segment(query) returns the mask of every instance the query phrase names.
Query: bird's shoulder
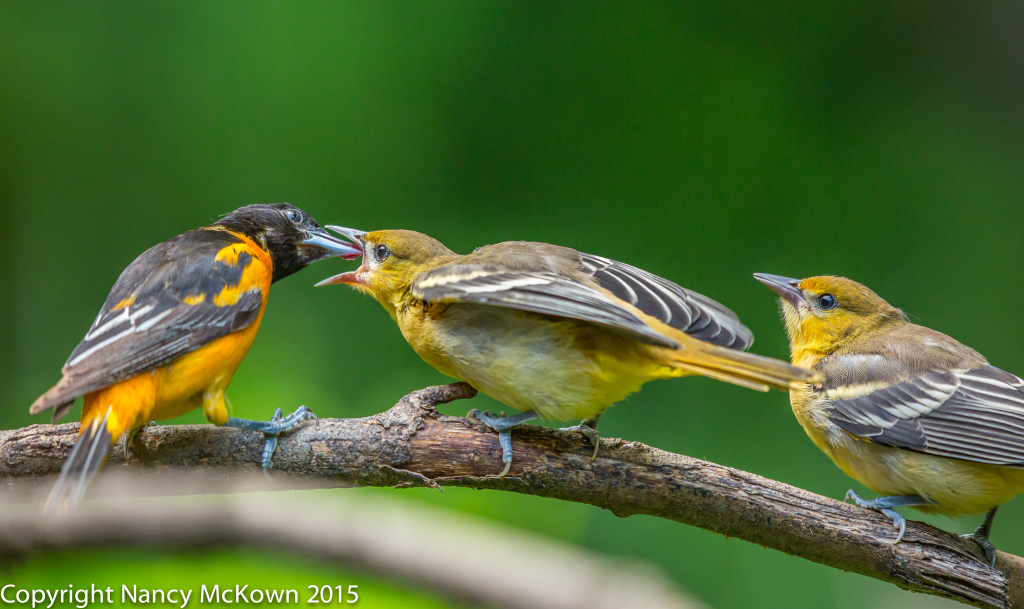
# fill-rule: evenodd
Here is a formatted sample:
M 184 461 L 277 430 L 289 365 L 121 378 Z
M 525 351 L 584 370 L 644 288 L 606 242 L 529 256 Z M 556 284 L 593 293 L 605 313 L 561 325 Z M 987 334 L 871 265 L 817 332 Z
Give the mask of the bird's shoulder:
M 148 341 L 154 340 L 154 332 L 173 327 L 176 334 L 201 331 L 208 326 L 226 326 L 231 331 L 244 327 L 254 319 L 254 311 L 262 301 L 263 291 L 271 269 L 266 269 L 258 248 L 248 239 L 223 230 L 196 229 L 156 245 L 137 257 L 122 273 L 109 293 L 89 331 L 70 356 L 65 367 L 65 374 L 73 367 L 84 365 L 91 367 L 88 356 L 126 341 L 134 341 L 146 336 Z
M 851 385 L 875 384 L 879 386 L 913 380 L 931 372 L 974 369 L 986 365 L 987 361 L 980 353 L 947 335 L 932 329 L 907 322 L 900 322 L 890 327 L 867 333 L 857 340 L 851 341 L 833 353 L 821 358 L 814 367 L 826 377 L 825 388 L 836 388 Z
M 480 247 L 471 252 L 437 268 L 433 271 L 455 272 L 468 268 L 486 268 L 498 272 L 544 273 L 575 280 L 585 280 L 585 276 L 581 271 L 581 254 L 573 248 L 538 242 L 510 241 Z

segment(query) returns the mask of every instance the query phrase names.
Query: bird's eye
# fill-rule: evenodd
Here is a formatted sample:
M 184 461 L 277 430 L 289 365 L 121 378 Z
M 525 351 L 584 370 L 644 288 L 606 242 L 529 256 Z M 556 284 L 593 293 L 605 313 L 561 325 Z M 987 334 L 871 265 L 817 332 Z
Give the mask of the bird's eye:
M 292 209 L 284 211 L 284 215 L 291 221 L 296 224 L 301 223 L 302 219 L 302 214 L 296 210 Z
M 829 310 L 834 308 L 837 306 L 837 302 L 834 296 L 831 294 L 826 293 L 818 297 L 818 305 L 820 309 L 825 310 Z
M 382 262 L 390 256 L 391 252 L 389 248 L 385 245 L 381 244 L 376 246 L 374 250 L 374 254 L 375 258 L 378 262 Z

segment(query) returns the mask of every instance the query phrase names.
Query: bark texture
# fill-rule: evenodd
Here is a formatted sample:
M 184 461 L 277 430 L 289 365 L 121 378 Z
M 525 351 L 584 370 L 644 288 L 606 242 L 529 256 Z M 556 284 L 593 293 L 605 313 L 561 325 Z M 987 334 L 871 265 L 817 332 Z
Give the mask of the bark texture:
M 890 521 L 879 514 L 749 473 L 623 440 L 604 439 L 597 460 L 590 462 L 591 449 L 578 434 L 533 426 L 518 427 L 512 437 L 515 455 L 510 474 L 502 479 L 495 475 L 502 467 L 497 436 L 477 421 L 438 414 L 435 405 L 476 395 L 469 385 L 459 383 L 416 391 L 383 413 L 364 418 L 322 420 L 281 438 L 274 461 L 276 482 L 251 488 L 318 488 L 351 485 L 435 487 L 449 485 L 510 491 L 596 505 L 623 517 L 635 514 L 658 516 L 752 542 L 833 567 L 883 580 L 910 590 L 946 597 L 976 606 L 1024 609 L 1024 559 L 1000 551 L 996 570 L 985 564 L 976 546 L 954 535 L 921 523 L 909 522 L 904 540 L 894 547 L 895 532 Z M 203 484 L 183 486 L 161 483 L 181 467 L 200 470 L 211 487 L 243 471 L 256 472 L 263 437 L 258 433 L 208 426 L 156 426 L 143 428 L 132 441 L 126 463 L 120 443 L 112 450 L 107 469 L 137 469 L 144 482 L 132 483 L 142 494 L 175 494 L 202 492 Z M 57 472 L 74 443 L 79 428 L 76 424 L 40 425 L 0 433 L 0 477 L 13 488 L 6 497 L 26 498 L 26 482 Z

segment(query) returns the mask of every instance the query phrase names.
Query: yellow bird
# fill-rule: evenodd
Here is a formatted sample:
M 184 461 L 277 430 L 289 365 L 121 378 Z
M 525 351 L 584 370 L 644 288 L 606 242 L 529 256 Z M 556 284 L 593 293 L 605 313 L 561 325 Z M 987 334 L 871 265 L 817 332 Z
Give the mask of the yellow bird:
M 532 419 L 583 420 L 575 429 L 592 441 L 595 457 L 600 443 L 595 424 L 603 411 L 653 379 L 699 374 L 766 392 L 771 386 L 787 391 L 791 384 L 811 380 L 815 374 L 781 361 L 742 352 L 752 343 L 753 336 L 731 311 L 715 301 L 632 266 L 558 246 L 541 243 L 507 242 L 481 248 L 461 257 L 433 238 L 416 232 L 401 230 L 367 232 L 328 226 L 353 241 L 364 253 L 359 269 L 333 277 L 317 285 L 345 283 L 375 297 L 394 318 L 406 340 L 423 359 L 444 374 L 465 381 L 482 392 L 523 413 L 505 418 L 475 411 L 470 413 L 498 433 L 507 474 L 512 460 L 510 427 Z
M 988 539 L 997 507 L 1024 490 L 1024 380 L 989 364 L 978 352 L 939 332 L 909 322 L 902 312 L 864 286 L 846 278 L 823 276 L 800 280 L 758 273 L 755 277 L 779 295 L 794 364 L 814 369 L 825 378 L 821 385 L 804 384 L 791 390 L 792 410 L 811 440 L 847 474 L 882 496 L 866 501 L 851 490 L 846 495 L 860 506 L 879 510 L 892 519 L 899 532 L 894 544 L 904 537 L 905 519 L 891 508 L 909 506 L 924 512 L 951 516 L 987 512 L 984 522 L 970 535 L 994 566 L 995 549 Z

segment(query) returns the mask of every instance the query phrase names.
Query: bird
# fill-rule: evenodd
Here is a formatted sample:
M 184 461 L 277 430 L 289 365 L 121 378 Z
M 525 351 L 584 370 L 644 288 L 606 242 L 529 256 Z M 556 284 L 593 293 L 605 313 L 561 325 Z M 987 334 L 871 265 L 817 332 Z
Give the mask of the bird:
M 444 374 L 459 379 L 521 413 L 507 418 L 474 409 L 469 413 L 498 434 L 506 476 L 513 457 L 510 428 L 536 418 L 559 421 L 582 420 L 579 425 L 567 428 L 583 434 L 594 447 L 593 460 L 600 447 L 597 421 L 607 407 L 633 393 L 649 380 L 698 374 L 765 392 L 772 387 L 788 390 L 792 384 L 812 380 L 816 374 L 781 361 L 744 352 L 754 337 L 731 310 L 711 299 L 635 267 L 565 247 L 543 243 L 516 241 L 484 246 L 467 255 L 459 255 L 428 235 L 408 230 L 361 231 L 337 226 L 326 227 L 350 239 L 364 254 L 359 268 L 324 280 L 316 285 L 347 284 L 375 298 L 396 321 L 405 339 L 421 358 Z
M 235 372 L 253 342 L 262 319 L 271 285 L 315 262 L 332 256 L 355 258 L 361 251 L 326 232 L 314 219 L 295 206 L 283 203 L 251 205 L 237 209 L 211 225 L 194 229 L 152 247 L 135 259 L 119 276 L 95 320 L 62 369 L 62 379 L 30 405 L 32 415 L 53 408 L 53 421 L 64 417 L 79 396 L 84 396 L 80 434 L 54 485 L 46 505 L 46 510 L 65 510 L 81 502 L 88 484 L 103 464 L 113 443 L 126 433 L 125 452 L 133 432 L 151 420 L 170 419 L 201 407 L 207 419 L 215 424 L 260 431 L 267 437 L 261 461 L 266 474 L 279 435 L 316 416 L 304 406 L 285 418 L 278 408 L 270 422 L 252 421 L 231 417 L 225 392 Z
M 997 507 L 1024 491 L 1024 380 L 990 364 L 982 355 L 945 334 L 910 322 L 906 315 L 863 285 L 844 277 L 820 276 L 801 279 L 755 273 L 755 278 L 777 293 L 794 364 L 820 372 L 823 382 L 801 384 L 791 390 L 792 411 L 812 441 L 844 472 L 880 496 L 866 501 L 851 489 L 845 499 L 886 514 L 899 530 L 894 544 L 905 536 L 906 519 L 892 508 L 907 506 L 924 512 L 951 516 L 987 513 L 980 527 L 965 537 L 976 542 L 994 567 L 995 549 L 989 538 Z

